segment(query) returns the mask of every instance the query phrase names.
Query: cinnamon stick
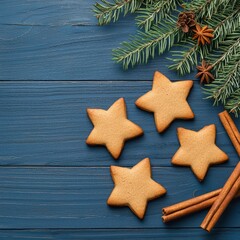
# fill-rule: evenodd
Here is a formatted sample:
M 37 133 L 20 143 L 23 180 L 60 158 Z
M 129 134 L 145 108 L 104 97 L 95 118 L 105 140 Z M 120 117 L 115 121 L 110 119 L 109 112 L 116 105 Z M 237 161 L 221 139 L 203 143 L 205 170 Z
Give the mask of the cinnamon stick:
M 218 196 L 221 191 L 221 189 L 217 189 L 217 190 L 207 193 L 191 199 L 178 203 L 168 207 L 163 208 L 162 210 L 163 214 L 168 215 L 177 211 L 179 211 L 186 208 L 193 206 L 193 205 L 201 203 L 214 197 Z
M 240 156 L 240 134 L 234 122 L 228 112 L 226 110 L 220 113 L 219 112 L 219 117 L 229 137 L 239 156 Z
M 210 232 L 228 205 L 235 196 L 240 188 L 240 162 L 239 162 L 232 173 L 222 189 L 219 195 L 213 204 L 211 208 L 203 221 L 201 225 L 202 228 Z
M 217 198 L 222 189 L 217 189 L 217 190 L 207 193 L 191 199 L 184 201 L 162 209 L 163 214 L 162 219 L 164 223 L 166 223 L 172 221 L 190 214 L 196 212 L 200 211 L 207 208 L 211 206 Z M 236 197 L 240 197 L 240 190 L 236 196 Z
M 180 210 L 172 213 L 168 215 L 163 215 L 162 218 L 163 222 L 166 223 L 177 219 L 195 212 L 197 212 L 201 210 L 205 209 L 209 207 L 213 204 L 217 197 L 216 195 L 215 197 L 213 197 L 197 204 L 195 204 L 186 208 Z

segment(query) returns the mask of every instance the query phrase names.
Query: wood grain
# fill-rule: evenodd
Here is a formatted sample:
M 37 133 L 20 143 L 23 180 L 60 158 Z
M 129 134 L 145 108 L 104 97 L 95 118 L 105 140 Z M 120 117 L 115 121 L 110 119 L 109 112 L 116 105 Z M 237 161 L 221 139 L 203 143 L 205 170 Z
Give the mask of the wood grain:
M 195 119 L 190 121 L 179 120 L 175 121 L 165 133 L 159 135 L 156 131 L 152 114 L 142 111 L 136 107 L 134 103 L 136 99 L 144 93 L 151 89 L 151 82 L 138 81 L 134 82 L 116 81 L 118 82 L 103 82 L 99 81 L 89 82 L 67 82 L 1 82 L 0 87 L 0 131 L 1 135 L 0 142 L 0 165 L 36 165 L 69 166 L 108 166 L 111 164 L 124 164 L 131 165 L 132 161 L 136 162 L 146 157 L 151 157 L 153 166 L 171 166 L 170 159 L 179 147 L 176 131 L 176 127 L 183 127 L 196 130 L 213 123 L 217 125 L 217 144 L 221 148 L 229 155 L 229 162 L 219 166 L 235 166 L 238 158 L 228 137 L 219 120 L 217 113 L 221 111 L 221 108 L 213 107 L 211 101 L 203 100 L 203 96 L 199 85 L 196 82 L 189 97 L 189 102 L 195 114 Z M 118 161 L 113 160 L 104 147 L 90 147 L 85 144 L 85 140 L 92 129 L 92 125 L 87 116 L 86 111 L 86 107 L 107 109 L 114 101 L 121 97 L 125 97 L 127 105 L 128 115 L 129 119 L 140 125 L 145 132 L 144 136 L 138 138 L 127 142 L 122 155 Z
M 51 228 L 140 228 L 160 228 L 164 229 L 177 228 L 185 228 L 198 227 L 205 215 L 206 211 L 189 216 L 171 224 L 166 225 L 161 222 L 161 209 L 163 207 L 199 194 L 221 187 L 233 168 L 212 168 L 204 183 L 200 184 L 188 169 L 184 168 L 153 168 L 152 175 L 154 180 L 162 184 L 168 191 L 166 196 L 158 199 L 149 203 L 146 215 L 143 221 L 139 220 L 128 208 L 115 208 L 107 206 L 106 201 L 112 189 L 113 185 L 109 171 L 109 167 L 103 168 L 82 168 L 76 167 L 72 168 L 46 167 L 31 168 L 19 167 L 2 167 L 0 170 L 0 226 L 2 229 Z M 231 205 L 217 225 L 217 227 L 229 227 L 233 228 L 240 227 L 240 222 L 235 220 L 240 218 L 239 200 L 235 200 Z
M 98 239 L 102 240 L 111 239 L 122 240 L 126 240 L 157 239 L 165 239 L 169 240 L 180 239 L 186 239 L 196 240 L 200 239 L 210 240 L 214 239 L 221 240 L 225 240 L 231 238 L 236 240 L 239 233 L 239 229 L 230 228 L 218 229 L 214 233 L 208 234 L 197 228 L 189 230 L 183 229 L 89 229 L 72 229 L 68 230 L 58 229 L 28 230 L 0 230 L 0 239 L 3 240 L 7 239 L 18 240 L 34 239 L 59 240 L 77 240 L 81 239 L 88 240 L 94 240 Z
M 112 80 L 151 80 L 154 71 L 159 70 L 166 74 L 172 79 L 182 79 L 187 78 L 194 79 L 194 73 L 184 77 L 179 77 L 174 71 L 169 71 L 167 67 L 171 62 L 165 58 L 171 56 L 167 53 L 161 57 L 157 57 L 147 65 L 142 65 L 127 71 L 123 71 L 121 65 L 117 64 L 112 61 L 112 49 L 118 47 L 121 42 L 129 39 L 130 34 L 136 33 L 136 27 L 133 17 L 129 17 L 125 18 L 118 23 L 102 27 L 95 25 L 97 23 L 92 11 L 92 4 L 96 1 L 72 0 L 65 0 L 61 1 L 55 0 L 46 1 L 25 0 L 20 2 L 15 0 L 1 2 L 0 21 L 0 80 Z
M 93 5 L 97 0 L 60 0 L 43 0 L 39 1 L 33 0 L 23 0 L 19 1 L 15 0 L 10 0 L 8 1 L 2 1 L 1 3 L 0 20 L 0 24 L 17 25 L 31 25 L 51 26 L 72 25 L 85 26 L 94 25 L 98 24 L 97 20 L 94 16 L 93 9 Z M 134 15 L 129 14 L 125 18 L 121 17 L 119 22 L 127 25 L 131 22 L 132 24 L 134 20 Z
M 134 16 L 128 16 L 117 23 L 99 28 L 92 12 L 92 6 L 95 0 L 21 0 L 1 1 L 0 14 L 0 239 L 18 240 L 35 239 L 125 239 L 189 239 L 193 240 L 206 239 L 238 239 L 240 230 L 240 212 L 238 200 L 234 201 L 217 225 L 216 230 L 208 234 L 198 228 L 205 215 L 206 211 L 185 218 L 165 226 L 161 221 L 161 208 L 220 187 L 224 184 L 239 159 L 236 154 L 229 139 L 218 118 L 217 114 L 222 111 L 221 107 L 212 107 L 212 102 L 204 99 L 197 81 L 189 98 L 190 104 L 197 117 L 192 121 L 176 121 L 162 136 L 156 132 L 152 115 L 136 108 L 134 102 L 139 96 L 150 89 L 153 72 L 158 69 L 171 79 L 194 79 L 194 73 L 182 78 L 167 68 L 170 63 L 166 58 L 169 54 L 158 57 L 146 66 L 141 66 L 125 71 L 111 60 L 111 50 L 119 46 L 120 41 L 129 40 L 129 34 L 135 34 Z M 141 222 L 126 208 L 111 208 L 106 205 L 106 200 L 112 189 L 113 185 L 109 172 L 109 165 L 132 166 L 145 157 L 150 157 L 153 168 L 153 178 L 167 188 L 168 193 L 165 197 L 149 203 L 146 218 Z M 92 148 L 85 145 L 85 140 L 92 127 L 85 111 L 87 107 L 108 108 L 118 97 L 125 97 L 127 104 L 129 118 L 144 128 L 145 135 L 127 143 L 119 161 L 114 161 L 103 147 Z M 210 168 L 204 183 L 199 183 L 189 168 L 172 167 L 170 163 L 171 158 L 179 146 L 176 135 L 176 127 L 181 126 L 196 130 L 210 123 L 217 124 L 217 144 L 231 157 L 228 163 Z M 236 125 L 240 127 L 239 120 Z
M 72 25 L 76 24 L 87 25 L 92 24 L 96 25 L 97 21 L 93 15 L 92 9 L 93 4 L 97 1 L 93 0 L 84 1 L 86 0 L 43 0 L 39 1 L 33 0 L 23 0 L 19 1 L 15 0 L 11 0 L 7 1 L 1 1 L 0 24 L 37 25 L 47 25 L 51 26 L 55 25 Z
M 135 26 L 119 24 L 118 26 L 108 26 L 104 27 L 92 26 L 33 26 L 11 25 L 0 25 L 0 60 L 1 64 L 0 71 L 0 80 L 112 80 L 152 80 L 153 71 L 159 70 L 172 79 L 185 79 L 187 78 L 194 79 L 194 74 L 183 77 L 179 77 L 175 72 L 169 71 L 167 67 L 171 62 L 165 58 L 170 56 L 168 53 L 161 57 L 157 57 L 147 65 L 142 65 L 127 71 L 123 71 L 121 65 L 117 64 L 112 61 L 112 49 L 118 47 L 123 40 L 127 40 L 129 34 L 135 32 Z

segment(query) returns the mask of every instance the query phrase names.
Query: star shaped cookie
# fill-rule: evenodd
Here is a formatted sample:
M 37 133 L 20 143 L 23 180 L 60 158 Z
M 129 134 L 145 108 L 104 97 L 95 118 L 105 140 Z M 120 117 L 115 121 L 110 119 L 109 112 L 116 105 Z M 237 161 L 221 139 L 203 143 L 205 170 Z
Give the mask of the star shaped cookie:
M 172 159 L 172 163 L 177 165 L 184 166 L 190 166 L 193 172 L 199 180 L 199 182 L 203 180 L 207 172 L 210 165 L 220 164 L 228 160 L 228 156 L 220 149 L 215 145 L 216 132 L 216 128 L 214 124 L 206 126 L 199 131 L 198 132 L 182 128 L 178 128 L 177 132 L 180 143 L 180 147 L 173 157 Z
M 113 206 L 128 206 L 132 210 L 135 215 L 141 219 L 144 217 L 148 201 L 157 198 L 166 193 L 166 189 L 161 185 L 153 180 L 152 181 L 151 174 L 151 167 L 149 158 L 145 158 L 136 165 L 130 169 L 122 167 L 115 166 L 111 166 L 110 169 L 111 175 L 114 182 L 115 186 L 110 196 L 107 201 L 107 204 Z
M 143 130 L 137 125 L 127 119 L 126 106 L 124 99 L 120 97 L 108 110 L 96 109 L 87 109 L 87 113 L 90 119 L 94 126 L 94 127 L 87 139 L 86 143 L 90 145 L 104 145 L 108 150 L 112 156 L 116 159 L 119 157 L 124 146 L 125 141 L 129 139 L 134 138 L 143 134 Z
M 139 98 L 135 103 L 137 106 L 143 110 L 154 113 L 155 124 L 158 132 L 160 133 L 164 131 L 171 123 L 175 119 L 190 119 L 194 118 L 194 114 L 191 109 L 186 100 L 190 90 L 193 84 L 193 81 L 189 80 L 184 81 L 172 82 L 165 76 L 159 72 L 155 72 L 153 82 L 152 90 L 148 92 Z

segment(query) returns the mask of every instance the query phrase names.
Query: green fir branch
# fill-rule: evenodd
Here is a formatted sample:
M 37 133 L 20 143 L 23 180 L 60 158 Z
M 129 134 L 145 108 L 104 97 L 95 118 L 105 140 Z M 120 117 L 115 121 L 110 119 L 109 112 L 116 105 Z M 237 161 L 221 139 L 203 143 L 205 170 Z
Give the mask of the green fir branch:
M 212 15 L 218 12 L 220 10 L 218 9 L 223 9 L 230 5 L 231 5 L 233 8 L 236 3 L 236 1 L 232 0 L 193 0 L 189 2 L 185 2 L 183 5 L 184 8 L 189 11 L 194 11 L 196 14 L 196 20 L 204 19 L 208 18 L 211 19 Z
M 207 47 L 200 47 L 196 42 L 191 39 L 191 37 L 189 37 L 184 41 L 183 41 L 178 45 L 181 49 L 182 50 L 175 51 L 171 51 L 172 55 L 172 57 L 168 59 L 170 60 L 174 63 L 168 67 L 170 69 L 178 72 L 181 76 L 189 73 L 193 70 L 194 70 L 196 65 L 198 64 L 199 56 L 199 54 L 202 60 L 208 53 L 208 51 Z
M 215 74 L 216 78 L 218 75 L 218 71 L 229 63 L 233 56 L 240 56 L 240 32 L 236 32 L 237 39 L 231 39 L 225 40 L 219 48 L 219 49 L 215 51 L 215 54 L 213 54 L 209 55 L 206 59 L 208 59 L 212 66 L 215 72 Z
M 120 14 L 123 13 L 124 17 L 128 12 L 132 13 L 139 9 L 143 2 L 143 0 L 115 0 L 112 2 L 107 1 L 109 0 L 101 0 L 101 2 L 96 2 L 96 3 L 93 10 L 97 19 L 98 19 L 99 25 L 104 25 L 110 23 L 111 21 L 116 22 L 119 18 Z
M 236 117 L 238 117 L 240 112 L 240 88 L 238 89 L 234 92 L 232 93 L 230 98 L 228 100 L 225 106 L 226 109 L 230 112 L 234 113 Z
M 223 41 L 226 37 L 228 35 L 235 31 L 240 25 L 240 5 L 239 3 L 233 11 L 231 7 L 226 8 L 222 11 L 212 16 L 211 19 L 207 19 L 204 23 L 210 26 L 210 27 L 214 29 L 214 38 L 212 42 L 212 44 L 214 48 L 218 48 L 219 47 L 219 43 Z
M 162 19 L 167 18 L 171 15 L 173 10 L 176 10 L 178 5 L 183 1 L 179 0 L 160 0 L 153 3 L 154 4 L 150 4 L 145 8 L 141 8 L 137 11 L 138 15 L 136 18 L 136 23 L 138 27 L 143 28 L 144 26 L 145 31 L 149 31 L 149 30 L 153 24 L 159 24 Z
M 195 67 L 195 66 L 198 62 L 198 54 L 199 46 L 191 41 L 191 42 L 186 45 L 180 45 L 181 48 L 188 49 L 184 51 L 171 51 L 173 57 L 168 59 L 174 62 L 174 63 L 168 67 L 170 69 L 178 72 L 181 76 L 191 72 Z
M 236 89 L 240 88 L 240 59 L 239 55 L 237 56 L 233 56 L 230 62 L 224 68 L 220 69 L 218 73 L 218 77 L 210 84 L 205 86 L 205 93 L 211 96 L 207 97 L 209 98 L 213 98 L 214 100 L 214 104 L 218 104 L 218 102 L 220 102 L 225 105 L 227 100 Z
M 179 42 L 181 37 L 181 33 L 177 27 L 174 20 L 164 21 L 162 27 L 155 25 L 146 33 L 138 31 L 137 35 L 132 38 L 130 42 L 122 42 L 121 47 L 113 50 L 113 59 L 118 63 L 122 63 L 124 69 L 126 69 L 130 66 L 134 66 L 137 64 L 147 63 L 150 57 L 154 59 L 156 51 L 160 55 L 164 52 L 172 47 L 174 43 Z
M 234 112 L 237 116 L 240 111 L 239 101 L 240 95 L 240 0 L 99 0 L 101 3 L 96 3 L 94 11 L 98 19 L 100 25 L 106 24 L 112 21 L 117 21 L 120 15 L 125 15 L 128 13 L 137 13 L 136 21 L 138 28 L 144 28 L 145 32 L 139 30 L 134 37 L 133 35 L 128 42 L 123 42 L 119 48 L 113 50 L 113 59 L 117 62 L 122 64 L 125 69 L 136 64 L 147 63 L 150 58 L 154 58 L 156 54 L 160 55 L 164 52 L 169 50 L 173 46 L 179 44 L 180 49 L 177 51 L 172 51 L 172 59 L 173 63 L 169 68 L 177 71 L 181 75 L 189 73 L 195 68 L 199 60 L 204 59 L 212 66 L 212 72 L 216 79 L 210 84 L 205 84 L 204 91 L 209 97 L 213 99 L 215 104 L 222 103 L 228 110 Z M 195 13 L 195 21 L 202 26 L 207 25 L 214 30 L 214 38 L 208 46 L 197 45 L 197 41 L 192 40 L 192 31 L 184 34 L 181 29 L 177 27 L 177 19 L 176 14 L 181 7 L 185 11 L 191 11 Z

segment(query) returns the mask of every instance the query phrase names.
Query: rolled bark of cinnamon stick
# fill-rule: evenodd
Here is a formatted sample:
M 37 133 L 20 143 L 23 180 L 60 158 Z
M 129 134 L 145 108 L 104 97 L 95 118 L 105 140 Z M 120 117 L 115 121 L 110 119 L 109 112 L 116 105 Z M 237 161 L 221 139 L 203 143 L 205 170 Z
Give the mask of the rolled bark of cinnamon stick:
M 166 223 L 177 219 L 195 212 L 197 212 L 207 208 L 211 206 L 217 198 L 217 196 L 211 198 L 193 205 L 189 206 L 188 207 L 175 212 L 171 213 L 168 215 L 163 215 L 162 218 L 163 222 Z
M 168 215 L 177 211 L 179 211 L 200 203 L 201 203 L 214 197 L 218 196 L 221 191 L 221 189 L 218 189 L 213 191 L 199 196 L 173 205 L 168 207 L 163 208 L 162 211 L 164 215 Z
M 224 111 L 218 114 L 221 121 L 229 137 L 239 156 L 240 156 L 240 134 L 238 130 L 231 117 L 227 111 Z
M 213 203 L 214 203 L 222 189 L 217 189 L 217 190 L 207 193 L 191 199 L 184 201 L 162 209 L 163 216 L 162 217 L 163 222 L 166 223 L 177 219 L 188 215 L 205 209 L 211 207 Z M 240 192 L 239 190 L 237 196 L 235 197 L 240 197 Z
M 239 162 L 232 173 L 224 186 L 221 191 L 219 195 L 206 216 L 201 225 L 202 228 L 210 232 L 228 205 L 235 196 L 240 188 L 240 162 Z

